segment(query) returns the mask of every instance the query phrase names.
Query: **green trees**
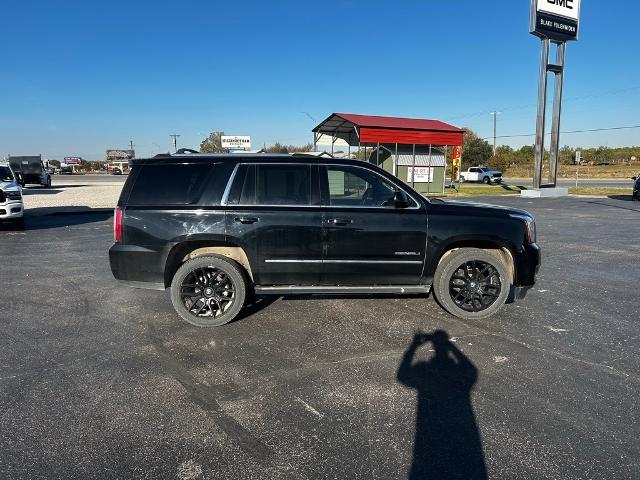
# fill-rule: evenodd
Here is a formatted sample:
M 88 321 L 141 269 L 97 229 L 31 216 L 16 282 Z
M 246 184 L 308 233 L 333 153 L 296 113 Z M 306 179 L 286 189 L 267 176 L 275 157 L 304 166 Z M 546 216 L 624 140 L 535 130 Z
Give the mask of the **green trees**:
M 493 150 L 490 144 L 485 140 L 480 138 L 471 130 L 465 128 L 462 160 L 464 167 L 461 169 L 464 170 L 468 167 L 480 165 L 486 165 L 491 157 L 493 156 Z
M 301 146 L 280 144 L 280 142 L 276 142 L 275 144 L 266 148 L 267 153 L 281 153 L 285 148 L 288 153 L 298 152 L 308 152 L 313 151 L 313 144 L 309 143 Z
M 222 147 L 221 142 L 221 138 L 225 132 L 215 131 L 209 134 L 207 138 L 202 141 L 200 145 L 200 152 L 205 153 L 222 153 L 226 151 Z

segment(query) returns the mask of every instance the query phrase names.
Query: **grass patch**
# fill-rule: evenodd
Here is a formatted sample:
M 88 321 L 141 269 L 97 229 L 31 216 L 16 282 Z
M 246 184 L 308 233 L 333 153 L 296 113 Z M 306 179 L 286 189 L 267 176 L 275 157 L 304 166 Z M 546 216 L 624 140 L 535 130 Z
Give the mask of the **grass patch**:
M 601 187 L 580 187 L 576 188 L 574 187 L 569 189 L 569 193 L 576 195 L 583 195 L 604 196 L 619 195 L 623 196 L 625 195 L 632 196 L 632 188 Z
M 559 165 L 558 178 L 567 179 L 576 179 L 576 169 L 578 169 L 578 178 L 586 179 L 589 178 L 627 178 L 640 174 L 640 164 L 628 165 L 619 165 L 583 166 L 577 167 L 574 165 Z M 532 178 L 533 174 L 533 164 L 528 165 L 520 165 L 511 167 L 504 172 L 504 176 L 512 178 Z M 545 179 L 548 177 L 548 166 L 545 162 L 542 178 Z
M 458 184 L 457 189 L 449 188 L 445 189 L 445 193 L 444 196 L 451 197 L 480 196 L 514 195 L 519 195 L 521 191 L 527 188 L 523 186 L 509 185 L 490 185 Z M 442 194 L 435 194 L 431 196 L 442 196 Z

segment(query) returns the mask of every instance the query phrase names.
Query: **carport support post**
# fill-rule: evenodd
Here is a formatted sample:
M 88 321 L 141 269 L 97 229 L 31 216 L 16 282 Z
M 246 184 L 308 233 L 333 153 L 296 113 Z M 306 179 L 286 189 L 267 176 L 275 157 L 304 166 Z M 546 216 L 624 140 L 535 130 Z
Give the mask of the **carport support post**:
M 376 166 L 379 166 L 379 158 L 380 148 L 380 144 L 381 143 L 377 142 L 376 153 Z
M 433 182 L 433 177 L 431 169 L 432 163 L 432 144 L 429 144 L 428 174 L 430 182 L 427 182 L 427 195 L 428 193 L 429 195 L 430 191 L 431 182 Z
M 547 67 L 549 58 L 550 44 L 550 39 L 543 39 L 541 42 L 541 56 L 539 74 L 538 97 L 537 116 L 535 146 L 535 163 L 533 175 L 533 189 L 539 189 L 541 184 L 542 171 L 544 155 L 544 144 L 547 91 Z
M 412 157 L 411 184 L 412 188 L 415 188 L 415 144 L 413 144 L 412 149 Z
M 395 154 L 393 164 L 393 175 L 397 177 L 398 157 L 398 143 L 396 143 L 395 146 Z
M 442 186 L 442 192 L 444 195 L 445 191 L 445 187 L 447 171 L 447 162 L 448 146 L 444 146 L 444 170 Z
M 317 151 L 317 134 L 315 131 L 314 133 L 313 150 L 314 152 Z

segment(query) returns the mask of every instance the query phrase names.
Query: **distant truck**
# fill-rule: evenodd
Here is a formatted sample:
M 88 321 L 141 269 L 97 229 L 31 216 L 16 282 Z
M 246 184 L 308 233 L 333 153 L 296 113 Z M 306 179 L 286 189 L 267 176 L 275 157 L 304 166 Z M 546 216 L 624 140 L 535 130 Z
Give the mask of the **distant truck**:
M 502 180 L 502 172 L 490 169 L 490 168 L 482 166 L 477 167 L 471 167 L 466 171 L 460 172 L 460 182 L 481 182 L 486 184 L 495 183 L 500 183 Z
M 28 184 L 37 184 L 47 187 L 51 187 L 51 176 L 40 155 L 36 156 L 9 156 L 7 160 L 19 182 L 23 187 Z

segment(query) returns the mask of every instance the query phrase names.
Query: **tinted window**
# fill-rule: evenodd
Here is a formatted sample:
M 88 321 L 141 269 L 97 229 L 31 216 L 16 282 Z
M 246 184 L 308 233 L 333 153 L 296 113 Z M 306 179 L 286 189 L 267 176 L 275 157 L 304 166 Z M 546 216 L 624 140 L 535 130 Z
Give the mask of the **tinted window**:
M 396 188 L 393 184 L 375 173 L 362 168 L 343 166 L 327 166 L 327 175 L 329 194 L 329 206 L 357 206 L 376 207 L 395 208 L 394 195 Z
M 235 175 L 234 180 L 228 199 L 228 204 L 233 205 L 251 205 L 255 204 L 255 165 L 240 165 Z
M 257 205 L 310 205 L 310 166 L 306 165 L 257 165 L 257 172 L 255 196 Z M 248 173 L 247 178 L 251 177 Z M 248 201 L 250 197 L 246 197 Z
M 142 205 L 187 205 L 197 203 L 201 196 L 208 177 L 214 169 L 212 165 L 202 164 L 190 164 L 188 165 L 144 165 L 139 173 L 128 201 L 129 204 Z

